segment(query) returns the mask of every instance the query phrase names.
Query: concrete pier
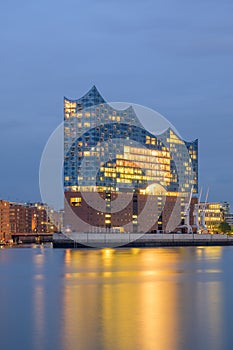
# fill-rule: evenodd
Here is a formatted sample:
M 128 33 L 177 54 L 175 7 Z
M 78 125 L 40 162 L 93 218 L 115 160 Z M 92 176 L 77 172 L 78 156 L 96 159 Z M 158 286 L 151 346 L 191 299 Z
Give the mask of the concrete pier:
M 129 233 L 119 234 L 121 233 L 113 234 L 107 234 L 101 233 L 97 234 L 89 233 L 72 233 L 65 235 L 61 233 L 57 233 L 53 235 L 53 248 L 94 248 L 117 247 L 123 246 L 126 247 L 152 247 L 175 246 L 222 246 L 233 245 L 233 236 L 222 234 L 178 234 L 174 233 L 164 234 L 134 234 Z

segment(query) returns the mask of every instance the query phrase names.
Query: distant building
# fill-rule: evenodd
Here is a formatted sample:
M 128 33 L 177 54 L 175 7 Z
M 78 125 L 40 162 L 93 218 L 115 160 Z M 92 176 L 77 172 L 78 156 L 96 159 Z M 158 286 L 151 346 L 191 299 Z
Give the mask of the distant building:
M 221 210 L 223 215 L 223 219 L 224 219 L 226 215 L 230 214 L 230 204 L 228 202 L 224 201 L 225 202 L 221 202 L 220 205 Z
M 148 232 L 161 231 L 169 231 L 171 214 L 175 210 L 177 225 L 182 224 L 185 210 L 185 199 L 193 188 L 193 193 L 198 193 L 198 140 L 187 142 L 183 140 L 170 127 L 160 135 L 153 135 L 143 127 L 132 107 L 122 110 L 115 109 L 107 103 L 94 86 L 87 94 L 76 100 L 64 98 L 64 149 L 65 153 L 64 162 L 65 214 L 65 225 L 70 226 L 77 232 L 91 230 L 94 226 L 107 229 L 127 227 L 127 232 L 141 232 L 139 218 L 149 198 L 152 205 L 147 209 L 144 221 L 153 222 Z M 124 209 L 117 212 L 112 210 L 116 198 L 126 200 L 132 198 Z M 197 200 L 193 198 L 191 204 L 190 217 L 193 221 L 193 207 Z M 100 207 L 99 203 L 105 203 L 102 209 L 92 207 L 92 202 Z M 79 221 L 71 219 L 79 217 Z M 100 198 L 95 197 L 97 192 Z M 152 220 L 153 215 L 157 217 Z
M 10 202 L 10 230 L 11 234 L 22 233 L 28 233 L 32 232 L 33 222 L 33 214 L 31 210 L 24 204 L 14 202 Z
M 58 212 L 53 209 L 49 208 L 46 204 L 40 203 L 25 203 L 11 202 L 3 200 L 0 200 L 0 241 L 5 241 L 11 239 L 12 235 L 21 233 L 25 234 L 36 233 L 51 233 L 61 231 L 63 224 L 63 216 L 64 212 L 62 210 Z
M 59 232 L 61 232 L 62 228 L 63 228 L 63 224 L 64 210 L 61 210 L 57 211 L 53 209 L 55 208 L 48 208 L 48 220 L 50 224 L 50 228 L 51 230 L 55 230 Z
M 48 208 L 46 204 L 40 203 L 19 203 L 11 202 L 10 205 L 10 231 L 12 234 L 23 233 L 51 233 L 57 231 L 56 225 L 50 220 L 48 213 Z
M 33 224 L 34 224 L 33 231 L 33 232 L 46 233 L 53 232 L 54 228 L 52 223 L 50 223 L 47 210 L 48 210 L 48 206 L 42 203 L 32 203 L 30 205 L 32 209 L 34 217 Z
M 229 214 L 230 214 L 231 209 L 230 204 L 231 203 L 225 202 L 221 202 L 220 205 L 220 207 L 223 213 L 223 216 Z
M 206 203 L 199 203 L 203 206 L 205 206 L 205 225 L 207 229 L 211 232 L 216 230 L 217 232 L 217 228 L 222 221 L 224 221 L 224 218 L 222 208 L 222 204 L 219 202 L 210 202 Z M 201 213 L 199 213 L 199 218 L 201 215 Z
M 233 226 L 233 213 L 229 213 L 225 215 L 225 220 L 229 225 Z
M 11 239 L 10 230 L 10 214 L 9 209 L 10 205 L 8 201 L 2 200 L 0 200 L 0 242 L 3 241 L 7 241 Z
M 221 207 L 222 213 L 223 221 L 227 222 L 229 225 L 233 226 L 233 213 L 232 215 L 230 205 L 227 201 L 221 203 Z

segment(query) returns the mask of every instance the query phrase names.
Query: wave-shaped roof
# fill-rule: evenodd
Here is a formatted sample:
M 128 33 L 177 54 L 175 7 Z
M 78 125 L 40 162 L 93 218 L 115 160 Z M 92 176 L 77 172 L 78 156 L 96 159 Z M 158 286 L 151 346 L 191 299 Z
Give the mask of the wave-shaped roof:
M 64 97 L 64 99 L 69 101 L 71 102 L 75 102 L 78 104 L 80 103 L 83 107 L 84 108 L 90 107 L 96 105 L 103 103 L 107 103 L 106 102 L 94 84 L 93 86 L 85 95 L 78 99 L 71 99 Z
M 76 102 L 78 106 L 82 107 L 82 109 L 99 105 L 100 104 L 106 104 L 111 111 L 123 112 L 127 112 L 134 116 L 135 120 L 135 124 L 143 128 L 145 128 L 144 127 L 138 117 L 132 105 L 124 109 L 117 109 L 112 106 L 105 100 L 98 90 L 94 84 L 89 91 L 80 98 L 76 99 L 72 99 L 65 97 L 63 98 L 66 100 L 70 102 Z M 167 135 L 172 131 L 178 138 L 182 140 L 182 138 L 170 127 L 168 127 L 168 128 L 158 133 L 150 132 L 152 135 L 157 137 L 160 136 Z M 190 144 L 196 144 L 198 143 L 198 139 L 196 139 L 191 141 L 187 141 L 183 140 L 187 145 Z

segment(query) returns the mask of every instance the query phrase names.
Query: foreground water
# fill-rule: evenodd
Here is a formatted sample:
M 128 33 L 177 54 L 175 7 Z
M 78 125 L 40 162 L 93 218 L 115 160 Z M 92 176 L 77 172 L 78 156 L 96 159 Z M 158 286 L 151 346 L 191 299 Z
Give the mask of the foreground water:
M 5 350 L 77 350 L 120 349 L 135 350 L 139 349 L 164 350 L 206 350 L 233 350 L 233 247 L 203 247 L 102 250 L 56 250 L 40 247 L 24 248 L 0 249 L 0 349 Z

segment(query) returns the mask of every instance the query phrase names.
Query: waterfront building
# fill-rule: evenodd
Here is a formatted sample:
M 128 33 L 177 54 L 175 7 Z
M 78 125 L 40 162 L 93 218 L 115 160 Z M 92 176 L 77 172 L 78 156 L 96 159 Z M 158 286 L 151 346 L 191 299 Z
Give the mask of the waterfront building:
M 31 203 L 33 204 L 29 204 L 33 213 L 33 222 L 32 220 L 33 228 L 32 226 L 33 232 L 46 233 L 53 232 L 54 227 L 53 226 L 52 222 L 50 222 L 48 214 L 48 206 L 42 203 Z
M 56 225 L 52 222 L 48 214 L 49 211 L 47 205 L 40 203 L 22 203 L 10 202 L 10 230 L 11 234 L 24 233 L 51 233 L 57 231 Z
M 32 225 L 32 221 L 33 217 L 32 213 L 28 210 L 28 207 L 24 204 L 23 203 L 11 202 L 10 205 L 10 228 L 11 234 L 22 233 L 29 233 L 33 231 L 31 229 Z
M 225 220 L 229 225 L 233 227 L 233 213 L 227 213 L 225 216 Z
M 221 212 L 222 210 L 223 219 L 225 219 L 226 215 L 230 214 L 230 206 L 229 202 L 225 201 L 223 202 L 220 203 Z
M 185 206 L 190 192 L 196 194 L 198 190 L 198 140 L 187 142 L 181 139 L 173 129 L 169 128 L 159 135 L 155 135 L 145 129 L 141 123 L 132 107 L 122 110 L 115 109 L 107 103 L 94 86 L 87 94 L 76 100 L 64 98 L 64 180 L 65 202 L 65 224 L 77 232 L 91 230 L 95 227 L 110 229 L 123 229 L 132 232 L 141 232 L 139 218 L 150 198 L 151 204 L 147 209 L 143 221 L 154 221 L 148 232 L 169 231 L 172 225 L 170 221 L 172 214 L 178 217 L 177 225 L 181 224 L 185 214 Z M 117 199 L 121 203 L 121 198 L 129 204 L 125 208 L 117 211 L 112 210 Z M 190 216 L 191 224 L 193 224 L 193 207 L 197 201 L 195 194 L 191 201 Z M 95 209 L 91 206 L 95 202 Z
M 8 201 L 4 200 L 0 200 L 0 242 L 2 241 L 6 241 L 10 240 L 11 236 L 10 235 L 10 216 L 9 209 L 10 205 Z
M 222 207 L 222 203 L 218 202 L 210 202 L 204 203 L 200 203 L 200 208 L 199 217 L 201 217 L 201 211 L 204 205 L 205 209 L 205 225 L 207 229 L 210 233 L 219 231 L 218 230 L 218 227 L 220 223 L 224 221 L 224 217 Z

